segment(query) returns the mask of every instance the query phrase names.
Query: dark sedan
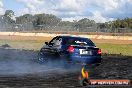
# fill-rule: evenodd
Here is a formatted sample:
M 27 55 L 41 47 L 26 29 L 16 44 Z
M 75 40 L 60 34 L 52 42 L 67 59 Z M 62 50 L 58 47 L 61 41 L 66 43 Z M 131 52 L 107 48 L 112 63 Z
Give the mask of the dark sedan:
M 38 56 L 39 58 L 38 57 L 39 62 L 44 63 L 50 60 L 58 60 L 58 59 L 66 61 L 72 63 L 77 63 L 85 65 L 90 64 L 100 64 L 102 60 L 101 55 L 101 49 L 95 46 L 95 45 L 90 39 L 81 37 L 64 36 L 57 36 L 53 38 L 49 43 L 47 42 L 45 42 L 45 44 L 41 49 L 39 52 Z

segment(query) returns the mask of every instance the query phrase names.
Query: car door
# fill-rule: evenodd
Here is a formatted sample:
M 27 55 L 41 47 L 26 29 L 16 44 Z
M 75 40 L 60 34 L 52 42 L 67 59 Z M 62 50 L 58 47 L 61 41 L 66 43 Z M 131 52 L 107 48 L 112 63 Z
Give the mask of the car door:
M 48 48 L 49 46 L 49 52 L 52 56 L 58 54 L 59 50 L 60 51 L 62 44 L 61 46 L 62 42 L 62 38 L 61 37 L 57 37 L 53 39 L 49 42 Z

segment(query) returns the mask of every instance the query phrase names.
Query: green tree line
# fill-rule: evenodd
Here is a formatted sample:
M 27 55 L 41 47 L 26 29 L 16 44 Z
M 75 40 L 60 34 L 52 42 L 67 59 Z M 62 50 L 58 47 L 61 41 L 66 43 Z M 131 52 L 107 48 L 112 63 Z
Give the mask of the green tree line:
M 0 31 L 23 31 L 42 30 L 65 31 L 73 31 L 90 32 L 132 32 L 132 18 L 118 19 L 116 19 L 116 20 L 103 23 L 97 23 L 93 20 L 87 19 L 89 18 L 84 18 L 77 21 L 77 20 L 72 21 L 74 22 L 66 21 L 62 21 L 62 19 L 52 14 L 46 14 L 46 13 L 31 15 L 33 14 L 25 14 L 18 17 L 15 17 L 14 12 L 11 10 L 6 10 L 4 15 L 1 15 L 0 18 Z

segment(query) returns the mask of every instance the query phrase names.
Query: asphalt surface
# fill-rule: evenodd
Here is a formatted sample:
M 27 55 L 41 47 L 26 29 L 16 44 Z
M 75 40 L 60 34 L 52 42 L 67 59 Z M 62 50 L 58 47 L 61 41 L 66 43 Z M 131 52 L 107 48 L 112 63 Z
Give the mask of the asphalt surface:
M 40 64 L 35 61 L 35 60 L 37 57 L 37 51 L 27 50 L 22 50 L 10 49 L 0 48 L 0 88 L 78 88 L 76 87 L 81 88 L 81 87 L 78 81 L 78 76 L 80 75 L 81 67 L 76 67 L 76 66 L 68 68 L 64 68 L 63 66 L 60 66 L 64 63 L 57 62 L 53 62 L 46 64 Z M 101 65 L 95 68 L 89 70 L 89 78 L 94 79 L 132 79 L 132 58 L 131 56 L 111 55 L 104 55 L 103 57 L 104 59 Z M 110 88 L 112 87 L 107 87 Z M 129 87 L 124 87 L 127 88 Z

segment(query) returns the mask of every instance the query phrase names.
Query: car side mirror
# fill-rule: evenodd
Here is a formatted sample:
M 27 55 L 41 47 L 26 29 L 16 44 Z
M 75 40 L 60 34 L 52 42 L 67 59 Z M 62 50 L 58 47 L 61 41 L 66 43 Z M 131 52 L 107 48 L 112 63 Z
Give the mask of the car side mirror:
M 48 45 L 48 42 L 45 42 L 46 45 Z

